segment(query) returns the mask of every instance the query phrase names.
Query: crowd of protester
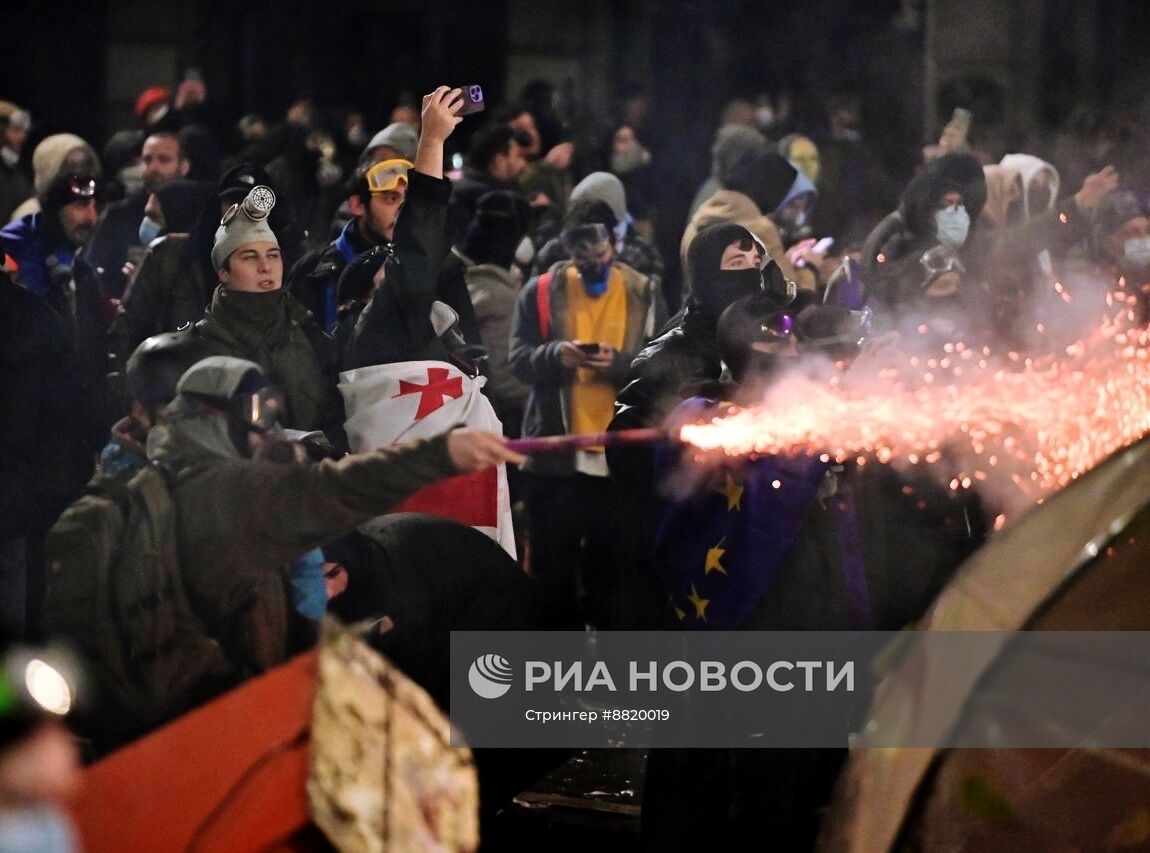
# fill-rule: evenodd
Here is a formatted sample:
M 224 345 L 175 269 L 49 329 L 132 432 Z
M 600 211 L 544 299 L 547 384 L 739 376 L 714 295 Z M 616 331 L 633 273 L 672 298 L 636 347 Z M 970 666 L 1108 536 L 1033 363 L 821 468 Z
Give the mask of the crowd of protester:
M 61 631 L 86 651 L 138 631 L 129 606 L 91 604 L 101 592 L 78 581 L 133 560 L 175 578 L 179 595 L 152 595 L 152 622 L 168 629 L 169 672 L 152 665 L 146 695 L 107 687 L 81 727 L 95 756 L 307 648 L 324 612 L 390 626 L 373 639 L 446 706 L 446 632 L 464 628 L 897 629 L 914 622 L 986 531 L 980 501 L 876 467 L 764 458 L 717 472 L 685 498 L 661 488 L 681 465 L 676 448 L 590 447 L 520 457 L 507 438 L 592 434 L 700 417 L 735 401 L 752 402 L 801 353 L 821 353 L 832 371 L 847 370 L 868 338 L 926 326 L 926 341 L 1004 342 L 1013 348 L 1053 347 L 1031 335 L 1035 311 L 1069 341 L 1082 325 L 1049 300 L 1052 282 L 1080 281 L 1087 300 L 1124 286 L 1144 322 L 1150 313 L 1150 207 L 1114 166 L 1130 156 L 1114 141 L 1062 165 L 1022 152 L 984 152 L 962 119 L 949 124 L 896 199 L 868 144 L 857 99 L 830 99 L 825 127 L 797 128 L 749 102 L 732 101 L 713 137 L 712 171 L 677 224 L 658 210 L 669 170 L 634 103 L 602 139 L 556 112 L 546 84 L 464 120 L 461 91 L 440 87 L 370 138 L 360 120 L 331 131 L 302 100 L 277 124 L 253 113 L 239 120 L 232 141 L 206 129 L 209 93 L 195 81 L 140 94 L 135 127 L 119 130 L 100 148 L 70 133 L 52 134 L 24 152 L 35 117 L 0 101 L 0 324 L 0 384 L 0 627 L 13 641 Z M 643 825 L 660 850 L 715 843 L 716 825 L 735 838 L 770 812 L 777 838 L 809 847 L 842 751 L 659 751 L 651 755 Z M 458 402 L 442 434 L 407 444 L 403 424 L 382 438 L 372 413 L 407 395 L 419 420 Z M 169 547 L 132 522 L 144 511 L 169 526 Z M 453 159 L 460 121 L 475 122 L 461 167 Z M 116 512 L 93 531 L 97 498 Z M 475 517 L 452 505 L 475 493 Z M 442 480 L 462 485 L 446 498 L 434 491 Z

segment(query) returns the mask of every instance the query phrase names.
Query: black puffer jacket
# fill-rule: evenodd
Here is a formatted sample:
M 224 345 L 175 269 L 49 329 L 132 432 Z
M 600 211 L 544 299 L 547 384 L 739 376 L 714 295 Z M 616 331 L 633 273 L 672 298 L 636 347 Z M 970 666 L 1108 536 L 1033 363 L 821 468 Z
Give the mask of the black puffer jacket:
M 722 254 L 728 245 L 745 237 L 754 237 L 745 227 L 731 223 L 721 223 L 705 229 L 690 244 L 687 257 L 688 268 L 694 287 L 683 310 L 670 322 L 662 334 L 641 350 L 633 361 L 625 384 L 616 399 L 615 416 L 609 428 L 613 431 L 662 424 L 664 417 L 680 402 L 696 393 L 701 386 L 717 381 L 723 371 L 716 335 L 718 318 L 731 301 L 760 291 L 760 285 L 751 278 L 734 282 L 720 271 Z M 613 448 L 606 453 L 613 476 L 632 483 L 641 490 L 650 489 L 652 470 L 651 452 L 645 449 Z M 787 283 L 777 265 L 770 261 L 764 274 L 767 292 L 777 295 L 781 307 L 787 303 Z

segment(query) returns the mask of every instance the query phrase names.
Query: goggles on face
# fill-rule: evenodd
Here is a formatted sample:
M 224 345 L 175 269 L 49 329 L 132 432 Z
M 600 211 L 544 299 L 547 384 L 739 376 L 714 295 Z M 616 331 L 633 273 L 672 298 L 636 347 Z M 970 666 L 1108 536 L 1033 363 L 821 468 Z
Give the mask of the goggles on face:
M 920 257 L 920 262 L 928 274 L 930 280 L 948 272 L 965 273 L 965 268 L 952 247 L 944 245 L 939 245 L 928 250 Z
M 375 194 L 398 190 L 401 185 L 405 187 L 408 183 L 408 171 L 414 168 L 414 164 L 406 159 L 388 159 L 375 164 L 368 169 L 364 175 L 370 194 Z
M 577 255 L 588 256 L 595 256 L 611 243 L 611 236 L 606 226 L 600 223 L 594 223 L 586 225 L 576 226 L 563 231 L 561 238 L 561 242 L 565 250 L 573 257 Z
M 251 189 L 241 202 L 232 205 L 225 213 L 221 220 L 221 226 L 228 226 L 241 211 L 249 220 L 256 222 L 266 220 L 276 203 L 276 196 L 270 188 L 264 185 L 258 185 Z
M 235 398 L 230 412 L 246 430 L 263 434 L 272 430 L 280 422 L 284 407 L 284 399 L 282 393 L 271 387 L 265 387 L 253 393 L 240 395 Z

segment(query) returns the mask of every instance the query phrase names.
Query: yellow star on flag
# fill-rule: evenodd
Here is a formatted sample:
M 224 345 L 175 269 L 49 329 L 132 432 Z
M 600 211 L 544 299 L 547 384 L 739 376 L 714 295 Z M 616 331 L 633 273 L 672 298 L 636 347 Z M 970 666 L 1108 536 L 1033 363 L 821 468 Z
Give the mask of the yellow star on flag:
M 691 595 L 687 598 L 695 607 L 696 617 L 702 621 L 706 622 L 705 611 L 711 600 L 700 597 L 696 589 L 695 585 L 691 585 Z
M 704 575 L 708 574 L 713 571 L 727 574 L 726 568 L 722 566 L 721 560 L 726 550 L 722 547 L 725 537 L 715 546 L 708 549 L 706 556 Z
M 740 484 L 736 482 L 728 471 L 725 475 L 725 480 L 724 484 L 715 490 L 726 496 L 728 512 L 735 509 L 741 509 L 741 501 L 744 491 L 744 487 Z
M 685 611 L 684 611 L 676 605 L 673 605 L 674 612 L 679 622 L 685 619 L 686 615 Z

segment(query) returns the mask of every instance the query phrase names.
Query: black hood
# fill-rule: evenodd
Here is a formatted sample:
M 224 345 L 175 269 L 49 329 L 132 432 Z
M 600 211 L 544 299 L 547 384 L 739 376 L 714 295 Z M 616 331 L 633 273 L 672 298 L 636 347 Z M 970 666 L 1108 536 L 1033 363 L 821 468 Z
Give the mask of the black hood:
M 904 191 L 900 204 L 899 211 L 905 226 L 916 238 L 933 238 L 935 227 L 933 219 L 933 212 L 939 201 L 947 192 L 958 191 L 963 195 L 964 205 L 973 226 L 986 202 L 987 194 L 984 172 L 978 160 L 970 154 L 954 152 L 946 154 L 926 163 L 921 171 L 913 178 Z
M 168 182 L 155 191 L 164 217 L 166 233 L 190 233 L 196 224 L 203 210 L 215 194 L 213 183 L 183 179 L 176 179 Z

